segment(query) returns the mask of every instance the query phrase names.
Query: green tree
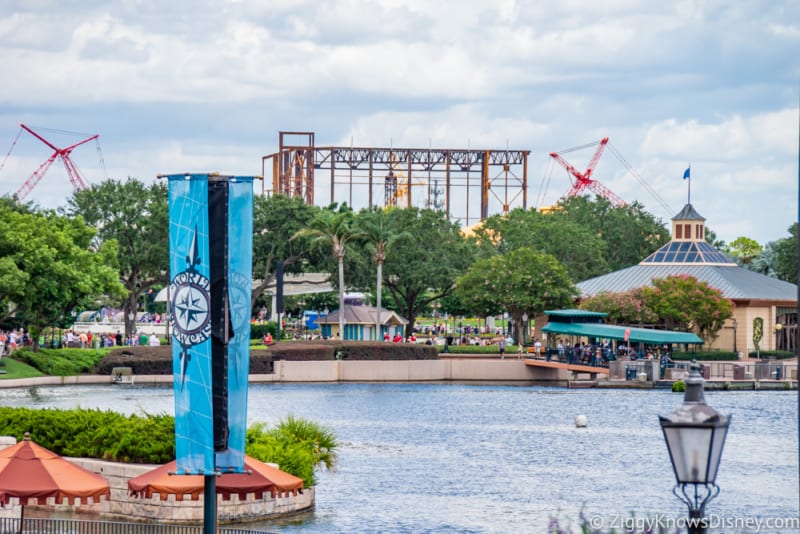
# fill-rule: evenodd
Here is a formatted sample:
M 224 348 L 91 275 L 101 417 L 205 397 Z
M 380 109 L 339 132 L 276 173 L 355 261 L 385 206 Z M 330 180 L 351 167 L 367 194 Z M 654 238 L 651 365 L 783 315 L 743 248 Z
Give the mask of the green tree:
M 763 249 L 758 242 L 748 237 L 740 236 L 733 241 L 726 247 L 725 252 L 732 256 L 741 264 L 747 266 L 757 257 L 762 253 Z
M 98 228 L 97 237 L 101 243 L 117 241 L 117 262 L 119 266 L 119 279 L 127 291 L 123 305 L 126 336 L 131 335 L 135 327 L 135 314 L 139 307 L 138 302 L 151 287 L 168 283 L 168 265 L 169 259 L 167 189 L 166 183 L 156 182 L 148 186 L 133 177 L 123 181 L 107 180 L 75 193 L 68 201 L 68 213 L 73 216 L 81 215 L 88 224 Z
M 776 241 L 774 246 L 776 257 L 775 273 L 779 279 L 792 283 L 798 284 L 798 270 L 797 266 L 798 242 L 798 223 L 794 223 L 789 229 L 790 236 Z
M 313 243 L 329 246 L 338 268 L 339 312 L 339 330 L 341 338 L 344 339 L 344 314 L 345 310 L 344 301 L 345 286 L 344 273 L 344 260 L 348 242 L 361 238 L 362 234 L 355 229 L 353 225 L 354 217 L 353 212 L 344 206 L 337 211 L 331 209 L 319 211 L 314 218 L 310 220 L 307 227 L 300 230 L 292 236 L 292 240 L 306 236 L 310 237 Z
M 404 234 L 396 233 L 396 229 L 392 227 L 390 219 L 392 212 L 381 208 L 371 208 L 358 213 L 355 223 L 362 235 L 376 264 L 376 320 L 375 331 L 376 339 L 380 339 L 382 321 L 381 316 L 383 281 L 383 265 L 386 259 L 388 250 L 391 244 Z
M 505 254 L 518 248 L 528 248 L 553 255 L 568 271 L 573 280 L 585 280 L 610 271 L 606 259 L 608 247 L 595 231 L 557 212 L 545 214 L 531 210 L 523 210 L 518 208 L 504 215 L 497 215 L 487 218 L 475 232 L 475 236 L 483 257 L 496 253 Z
M 721 292 L 689 275 L 674 275 L 664 278 L 652 280 L 652 287 L 643 288 L 645 302 L 664 322 L 667 329 L 687 331 L 695 330 L 704 341 L 713 341 L 724 324 L 732 315 L 733 305 L 731 301 L 723 297 Z
M 548 309 L 564 307 L 570 305 L 579 292 L 573 284 L 567 271 L 554 256 L 526 248 L 518 248 L 506 254 L 500 254 L 476 261 L 464 275 L 458 278 L 456 284 L 458 297 L 479 309 L 488 309 L 499 306 L 507 310 L 514 319 L 516 324 L 523 324 L 523 314 L 532 317 Z
M 308 243 L 301 239 L 291 239 L 294 235 L 307 226 L 309 222 L 321 209 L 307 204 L 302 199 L 283 195 L 274 195 L 267 197 L 256 195 L 254 199 L 253 212 L 253 276 L 258 284 L 253 288 L 252 303 L 253 307 L 269 285 L 275 282 L 275 267 L 279 261 L 283 262 L 285 272 L 302 272 L 304 265 L 310 254 Z
M 610 324 L 627 324 L 632 325 L 657 323 L 659 318 L 646 302 L 643 288 L 638 288 L 619 293 L 609 292 L 602 292 L 590 297 L 583 298 L 578 308 L 593 311 L 607 313 L 606 322 Z
M 120 283 L 117 268 L 117 244 L 113 240 L 96 245 L 94 229 L 86 225 L 81 217 L 69 218 L 50 212 L 35 213 L 21 212 L 2 204 L 0 208 L 0 311 L 0 321 L 12 317 L 27 324 L 34 343 L 34 350 L 38 350 L 38 337 L 43 327 L 62 321 L 72 310 L 93 306 L 102 301 L 121 297 L 126 292 Z
M 410 336 L 413 330 L 415 319 L 425 307 L 453 292 L 455 279 L 471 265 L 476 253 L 475 246 L 463 236 L 458 225 L 448 220 L 446 214 L 441 211 L 411 207 L 396 210 L 391 219 L 391 225 L 395 233 L 404 233 L 403 237 L 396 240 L 392 246 L 392 254 L 386 257 L 383 270 L 384 281 L 399 314 L 408 319 L 405 335 Z
M 644 258 L 669 241 L 670 237 L 663 221 L 646 211 L 643 205 L 637 202 L 618 207 L 613 206 L 608 200 L 598 196 L 594 198 L 580 196 L 566 198 L 559 202 L 558 207 L 551 215 L 558 219 L 572 220 L 591 233 L 598 236 L 606 245 L 604 254 L 608 272 L 615 271 L 637 264 Z
M 754 258 L 747 264 L 744 266 L 748 269 L 773 278 L 777 278 L 778 276 L 776 271 L 778 258 L 776 248 L 777 242 L 769 242 L 764 247 L 760 254 Z

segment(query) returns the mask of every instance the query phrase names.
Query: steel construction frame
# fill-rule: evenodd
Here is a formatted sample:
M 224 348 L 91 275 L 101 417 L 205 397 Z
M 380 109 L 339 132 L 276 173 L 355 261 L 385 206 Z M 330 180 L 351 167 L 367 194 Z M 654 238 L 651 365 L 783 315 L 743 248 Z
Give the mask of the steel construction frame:
M 428 207 L 444 210 L 450 219 L 458 219 L 464 227 L 482 220 L 497 212 L 506 213 L 517 206 L 527 210 L 527 164 L 531 150 L 512 150 L 429 148 L 315 146 L 315 134 L 310 132 L 280 131 L 278 152 L 262 156 L 262 174 L 265 178 L 269 159 L 272 167 L 272 180 L 262 182 L 262 193 L 268 195 L 277 193 L 300 198 L 312 205 L 326 195 L 330 203 L 345 202 L 354 208 L 391 205 Z M 327 172 L 328 180 L 324 183 L 315 181 L 317 171 Z M 476 204 L 478 215 L 470 215 L 470 206 Z M 470 199 L 470 192 L 479 199 Z

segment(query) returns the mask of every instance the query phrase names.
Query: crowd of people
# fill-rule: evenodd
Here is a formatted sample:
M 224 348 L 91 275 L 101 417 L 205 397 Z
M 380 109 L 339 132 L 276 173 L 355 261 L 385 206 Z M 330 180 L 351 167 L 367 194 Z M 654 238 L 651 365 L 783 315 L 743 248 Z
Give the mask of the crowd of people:
M 6 331 L 0 329 L 0 355 L 6 355 L 21 347 L 28 346 L 31 342 L 28 332 L 21 328 L 19 329 L 13 329 Z
M 104 333 L 94 333 L 90 331 L 80 332 L 71 329 L 58 333 L 44 333 L 39 336 L 39 346 L 43 348 L 99 348 L 121 346 L 160 346 L 161 340 L 157 334 L 148 335 L 143 333 L 136 334 L 126 337 L 119 330 L 115 333 L 108 332 Z M 33 346 L 33 340 L 25 329 L 13 329 L 8 331 L 0 330 L 0 355 L 8 355 L 19 348 Z

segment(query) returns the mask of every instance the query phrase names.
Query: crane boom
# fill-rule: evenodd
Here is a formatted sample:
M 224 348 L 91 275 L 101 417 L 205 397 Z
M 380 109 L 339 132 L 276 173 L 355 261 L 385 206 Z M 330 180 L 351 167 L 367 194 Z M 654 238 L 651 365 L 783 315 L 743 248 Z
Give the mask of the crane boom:
M 627 203 L 606 187 L 597 181 L 591 178 L 595 168 L 605 148 L 609 141 L 609 137 L 604 137 L 599 143 L 585 171 L 581 172 L 555 152 L 551 152 L 550 156 L 567 170 L 576 180 L 564 197 L 577 196 L 581 194 L 588 188 L 609 201 L 615 206 L 623 206 Z
M 24 124 L 20 123 L 20 127 L 38 139 L 54 151 L 48 159 L 40 165 L 38 169 L 31 175 L 14 195 L 20 200 L 24 199 L 41 179 L 50 167 L 56 158 L 60 158 L 63 164 L 74 190 L 78 190 L 86 188 L 86 184 L 81 176 L 77 167 L 71 159 L 70 155 L 74 149 L 86 143 L 99 138 L 99 134 L 93 135 L 65 148 L 61 148 L 57 147 L 29 127 Z

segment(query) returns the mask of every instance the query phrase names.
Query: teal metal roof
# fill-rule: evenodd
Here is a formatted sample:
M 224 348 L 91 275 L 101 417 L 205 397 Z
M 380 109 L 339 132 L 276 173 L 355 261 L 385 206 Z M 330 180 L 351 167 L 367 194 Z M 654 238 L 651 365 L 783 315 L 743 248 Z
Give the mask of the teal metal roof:
M 560 310 L 546 310 L 544 313 L 551 317 L 600 317 L 602 318 L 607 317 L 608 314 L 603 312 L 596 312 L 587 310 L 577 309 L 564 309 Z
M 654 330 L 650 329 L 593 323 L 556 323 L 552 322 L 542 327 L 543 332 L 608 339 L 624 340 L 626 331 L 629 331 L 628 341 L 633 342 L 642 342 L 652 344 L 703 344 L 703 340 L 693 333 L 664 330 Z

